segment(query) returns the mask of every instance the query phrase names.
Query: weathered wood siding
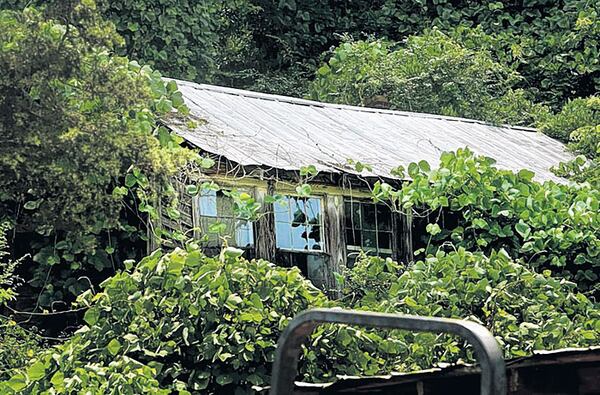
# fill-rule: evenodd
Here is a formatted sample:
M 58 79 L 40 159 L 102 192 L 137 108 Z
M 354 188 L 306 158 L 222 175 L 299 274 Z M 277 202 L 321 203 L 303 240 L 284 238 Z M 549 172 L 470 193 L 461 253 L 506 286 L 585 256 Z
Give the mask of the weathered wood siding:
M 347 253 L 345 236 L 344 199 L 342 195 L 328 195 L 324 197 L 324 228 L 321 236 L 325 238 L 326 251 L 329 256 L 329 265 L 326 280 L 327 289 L 333 291 L 338 289 L 338 285 L 334 277 L 334 273 L 341 273 L 347 264 Z
M 266 197 L 275 195 L 274 186 L 271 182 L 267 188 L 259 187 L 255 187 L 255 198 L 257 202 L 261 204 L 261 211 L 258 219 L 255 223 L 254 229 L 255 239 L 256 257 L 259 258 L 274 262 L 276 250 L 275 225 L 273 203 L 266 203 Z

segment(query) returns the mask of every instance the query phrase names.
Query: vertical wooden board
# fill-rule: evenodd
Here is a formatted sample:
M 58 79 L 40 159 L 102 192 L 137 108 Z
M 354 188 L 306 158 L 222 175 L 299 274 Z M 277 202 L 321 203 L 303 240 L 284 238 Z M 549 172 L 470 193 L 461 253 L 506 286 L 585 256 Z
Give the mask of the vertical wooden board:
M 409 264 L 414 260 L 413 248 L 412 231 L 412 212 L 409 210 L 399 213 L 401 225 L 400 227 L 401 231 L 399 239 L 400 239 L 400 249 L 401 253 L 400 258 L 404 263 Z
M 325 240 L 326 251 L 330 256 L 326 279 L 328 289 L 335 292 L 339 287 L 334 276 L 334 272 L 341 273 L 347 264 L 347 256 L 345 235 L 344 228 L 344 198 L 340 195 L 326 195 L 325 199 L 324 222 L 323 236 Z
M 399 262 L 404 262 L 403 250 L 402 247 L 403 243 L 402 239 L 403 231 L 402 218 L 402 214 L 401 214 L 393 210 L 391 211 L 392 219 L 392 260 Z
M 275 261 L 276 246 L 274 213 L 273 204 L 265 201 L 267 196 L 274 196 L 274 185 L 270 182 L 267 188 L 259 187 L 255 187 L 255 198 L 257 202 L 261 204 L 261 208 L 258 220 L 255 223 L 254 227 L 255 241 L 256 257 L 267 260 L 271 262 Z

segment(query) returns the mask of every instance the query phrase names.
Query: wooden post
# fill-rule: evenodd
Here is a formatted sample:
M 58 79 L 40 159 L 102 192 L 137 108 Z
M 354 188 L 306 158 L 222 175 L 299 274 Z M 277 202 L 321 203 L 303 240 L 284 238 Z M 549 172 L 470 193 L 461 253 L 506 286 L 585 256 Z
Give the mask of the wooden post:
M 400 246 L 401 254 L 401 258 L 404 263 L 409 264 L 413 262 L 414 258 L 413 248 L 412 231 L 412 212 L 410 209 L 404 211 L 400 213 L 401 223 Z
M 344 206 L 344 198 L 340 195 L 327 195 L 324 200 L 325 201 L 323 238 L 325 238 L 326 251 L 330 257 L 326 280 L 327 289 L 333 291 L 339 290 L 339 286 L 335 279 L 334 272 L 341 273 L 347 264 L 347 256 L 345 235 Z
M 391 210 L 392 236 L 392 260 L 399 262 L 404 262 L 403 247 L 403 224 L 402 214 L 394 210 Z
M 261 204 L 261 209 L 258 220 L 255 223 L 254 231 L 255 235 L 255 241 L 256 257 L 258 258 L 267 260 L 271 262 L 275 262 L 276 245 L 274 211 L 272 203 L 266 203 L 266 197 L 274 195 L 274 185 L 271 181 L 266 188 L 258 187 L 255 188 L 255 198 L 257 202 Z

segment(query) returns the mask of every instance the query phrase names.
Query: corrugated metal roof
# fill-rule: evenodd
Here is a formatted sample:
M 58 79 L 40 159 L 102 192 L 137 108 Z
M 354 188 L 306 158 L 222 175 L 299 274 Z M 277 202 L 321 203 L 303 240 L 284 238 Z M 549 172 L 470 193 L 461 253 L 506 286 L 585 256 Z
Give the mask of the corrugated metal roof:
M 193 130 L 181 124 L 172 123 L 173 130 L 194 145 L 207 152 L 224 157 L 243 166 L 255 165 L 286 170 L 299 170 L 302 166 L 315 165 L 320 172 L 353 173 L 353 168 L 346 163 L 350 159 L 371 165 L 375 176 L 390 177 L 390 170 L 400 165 L 406 166 L 411 162 L 426 160 L 433 165 L 437 165 L 441 152 L 469 146 L 475 153 L 496 159 L 498 167 L 517 171 L 524 168 L 534 171 L 538 180 L 560 180 L 549 171 L 550 167 L 572 158 L 561 143 L 532 129 L 519 127 L 495 126 L 478 121 L 433 115 L 330 104 L 181 81 L 176 81 L 193 116 L 206 120 Z
M 335 381 L 324 383 L 316 383 L 295 382 L 296 393 L 311 392 L 302 390 L 319 389 L 329 389 L 329 393 L 347 393 L 349 389 L 360 389 L 367 393 L 369 389 L 373 390 L 378 387 L 385 387 L 392 390 L 396 389 L 400 394 L 400 387 L 395 388 L 391 386 L 407 383 L 430 380 L 437 380 L 453 376 L 463 376 L 480 373 L 480 369 L 477 365 L 460 362 L 456 364 L 440 364 L 434 368 L 410 372 L 395 372 L 386 375 L 370 376 L 357 376 L 337 375 Z M 569 364 L 586 363 L 600 363 L 600 345 L 584 348 L 569 348 L 554 350 L 535 350 L 532 355 L 517 358 L 506 361 L 507 373 L 522 368 L 534 367 L 538 369 L 547 365 L 565 366 Z

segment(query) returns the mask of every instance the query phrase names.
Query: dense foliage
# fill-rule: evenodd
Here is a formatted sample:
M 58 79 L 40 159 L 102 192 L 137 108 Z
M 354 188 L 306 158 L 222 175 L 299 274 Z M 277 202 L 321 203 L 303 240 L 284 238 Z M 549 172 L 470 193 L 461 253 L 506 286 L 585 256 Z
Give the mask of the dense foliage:
M 151 207 L 128 202 L 148 200 L 148 187 L 152 184 L 155 189 L 168 185 L 168 177 L 191 157 L 165 129 L 157 124 L 159 117 L 168 115 L 175 108 L 184 110 L 182 98 L 174 83 L 165 84 L 157 72 L 111 53 L 121 40 L 112 27 L 98 16 L 93 3 L 67 3 L 42 11 L 29 8 L 20 12 L 0 11 L 0 125 L 0 213 L 13 224 L 16 236 L 25 235 L 17 245 L 32 243 L 35 274 L 32 284 L 37 287 L 48 287 L 46 300 L 65 297 L 64 288 L 75 294 L 88 285 L 89 281 L 78 282 L 74 270 L 93 267 L 99 270 L 113 267 L 124 258 L 119 257 L 119 239 L 127 235 L 129 242 L 134 242 L 137 229 L 129 225 L 125 215 L 147 217 Z M 54 273 L 60 280 L 49 286 L 48 274 L 52 267 Z
M 43 342 L 38 334 L 29 331 L 22 328 L 13 320 L 0 314 L 0 381 L 6 380 L 10 378 L 12 370 L 23 366 L 43 348 Z M 5 304 L 15 299 L 17 295 L 16 289 L 22 280 L 14 272 L 23 259 L 11 259 L 9 251 L 9 246 L 6 235 L 11 226 L 7 223 L 0 223 L 0 311 Z
M 570 101 L 555 115 L 547 118 L 540 122 L 540 128 L 544 133 L 568 143 L 572 151 L 579 155 L 576 159 L 567 163 L 561 163 L 556 170 L 557 174 L 579 182 L 588 182 L 600 189 L 600 98 L 594 96 L 587 98 L 581 98 Z
M 525 77 L 524 87 L 533 89 L 540 100 L 558 104 L 567 98 L 588 96 L 598 89 L 600 68 L 598 61 L 598 35 L 600 31 L 600 7 L 597 2 L 582 0 L 569 0 L 550 2 L 543 0 L 520 2 L 483 1 L 417 0 L 404 1 L 390 0 L 344 2 L 332 8 L 330 2 L 319 0 L 301 1 L 289 0 L 285 1 L 257 0 L 252 2 L 263 9 L 252 16 L 253 37 L 261 55 L 279 65 L 291 64 L 307 59 L 315 65 L 320 53 L 337 44 L 337 35 L 348 33 L 358 38 L 365 33 L 397 41 L 435 26 L 446 32 L 454 30 L 457 26 L 480 27 L 483 32 L 498 38 L 489 42 L 490 48 L 498 57 L 515 66 Z
M 156 65 L 169 76 L 208 81 L 224 82 L 230 85 L 301 95 L 312 71 L 319 67 L 321 53 L 339 44 L 340 36 L 347 33 L 359 40 L 366 33 L 394 41 L 400 41 L 434 27 L 449 34 L 462 28 L 479 27 L 484 38 L 463 37 L 471 49 L 486 48 L 500 61 L 511 65 L 525 77 L 519 87 L 531 90 L 538 101 L 548 102 L 557 108 L 569 98 L 585 97 L 595 93 L 599 88 L 598 36 L 600 32 L 599 7 L 597 2 L 581 0 L 506 2 L 488 0 L 484 1 L 416 0 L 404 1 L 392 0 L 331 2 L 320 0 L 299 1 L 293 0 L 239 0 L 191 2 L 187 1 L 121 1 L 103 0 L 100 4 L 103 14 L 112 20 L 127 43 L 125 53 Z M 21 0 L 0 0 L 0 7 L 20 7 L 33 2 Z
M 493 159 L 477 156 L 467 149 L 462 149 L 455 152 L 446 152 L 441 155 L 439 168 L 433 168 L 425 161 L 409 164 L 407 171 L 400 167 L 395 174 L 409 176 L 413 180 L 397 190 L 385 183 L 377 183 L 374 192 L 376 198 L 390 203 L 397 211 L 414 211 L 417 216 L 427 215 L 430 223 L 427 227 L 429 236 L 425 243 L 424 253 L 434 252 L 448 243 L 472 251 L 482 251 L 488 253 L 493 250 L 505 249 L 513 259 L 522 259 L 529 267 L 549 269 L 555 274 L 574 280 L 584 289 L 594 287 L 600 274 L 600 191 L 585 184 L 568 186 L 550 181 L 540 184 L 533 179 L 535 173 L 525 170 L 515 173 L 495 168 Z
M 8 387 L 20 393 L 49 393 L 53 390 L 71 393 L 83 393 L 89 390 L 95 393 L 135 394 L 145 392 L 168 393 L 172 390 L 183 390 L 206 393 L 248 393 L 253 385 L 267 385 L 274 351 L 279 334 L 293 316 L 308 307 L 327 304 L 326 298 L 295 269 L 282 269 L 264 261 L 249 261 L 239 258 L 241 250 L 225 249 L 220 258 L 209 258 L 193 247 L 189 251 L 177 250 L 164 256 L 158 251 L 139 262 L 133 271 L 120 273 L 104 282 L 102 292 L 94 295 L 90 290 L 79 297 L 79 304 L 92 306 L 83 316 L 87 325 L 67 343 L 41 357 L 22 374 L 14 376 L 0 392 L 6 393 Z
M 44 353 L 0 385 L 1 393 L 90 393 L 132 394 L 145 392 L 167 394 L 177 390 L 181 393 L 241 394 L 254 392 L 250 388 L 267 384 L 277 338 L 292 316 L 309 307 L 340 305 L 362 309 L 465 318 L 477 321 L 489 327 L 503 346 L 507 357 L 526 355 L 533 350 L 595 344 L 600 330 L 600 310 L 576 290 L 574 284 L 551 278 L 548 273 L 537 274 L 514 262 L 503 252 L 493 252 L 489 257 L 460 250 L 447 254 L 441 252 L 405 269 L 390 261 L 365 257 L 349 274 L 343 300 L 331 303 L 295 269 L 279 268 L 264 261 L 250 261 L 240 258 L 241 251 L 228 248 L 217 258 L 208 258 L 191 245 L 188 251 L 178 250 L 166 255 L 156 252 L 143 260 L 131 271 L 119 273 L 103 283 L 103 291 L 95 295 L 90 291 L 81 295 L 78 302 L 89 307 L 84 318 L 87 324 L 69 341 Z M 471 351 L 454 338 L 441 338 L 432 334 L 366 331 L 348 327 L 321 326 L 315 333 L 303 356 L 301 370 L 307 380 L 331 379 L 335 374 L 371 374 L 428 367 L 438 362 L 454 362 L 459 358 L 471 360 Z
M 17 266 L 21 263 L 22 259 L 15 260 L 10 257 L 9 246 L 6 234 L 10 228 L 10 225 L 6 222 L 0 222 L 0 306 L 15 298 L 17 283 L 19 280 L 15 273 Z
M 277 338 L 290 319 L 305 308 L 326 306 L 469 319 L 485 325 L 496 337 L 507 358 L 529 355 L 537 349 L 589 346 L 600 342 L 600 307 L 594 301 L 600 290 L 600 101 L 595 95 L 600 84 L 598 4 L 584 0 L 508 2 L 360 0 L 333 5 L 323 0 L 212 0 L 199 2 L 167 0 L 93 0 L 42 1 L 0 0 L 0 285 L 0 309 L 28 316 L 5 305 L 15 301 L 18 270 L 36 290 L 29 307 L 37 311 L 79 294 L 72 314 L 82 313 L 81 329 L 65 340 L 37 335 L 32 314 L 21 327 L 13 318 L 0 315 L 0 393 L 163 394 L 180 393 L 245 394 L 267 384 Z M 140 59 L 172 76 L 296 95 L 310 94 L 319 100 L 477 118 L 493 122 L 539 126 L 542 131 L 569 144 L 578 158 L 556 166 L 556 174 L 569 177 L 578 184 L 538 183 L 527 169 L 517 173 L 496 169 L 493 159 L 476 156 L 467 149 L 443 153 L 436 169 L 424 161 L 394 170 L 394 175 L 409 180 L 397 189 L 383 181 L 375 184 L 372 196 L 426 228 L 414 261 L 404 264 L 363 255 L 355 266 L 340 275 L 342 298 L 330 300 L 303 277 L 298 269 L 285 269 L 261 260 L 243 260 L 240 250 L 225 247 L 219 257 L 207 257 L 183 233 L 174 233 L 183 248 L 167 253 L 157 251 L 133 265 L 149 238 L 169 236 L 166 229 L 146 225 L 161 215 L 177 220 L 177 193 L 171 181 L 180 169 L 210 167 L 213 161 L 193 154 L 160 123 L 168 117 L 185 115 L 187 110 L 175 83 L 163 80 L 160 73 L 122 56 Z M 438 363 L 472 359 L 472 350 L 455 337 L 326 325 L 317 328 L 300 361 L 301 376 L 308 381 L 332 380 L 337 374 L 368 375 L 428 368 Z M 242 218 L 254 220 L 261 207 L 248 193 L 225 192 Z M 192 196 L 205 187 L 219 188 L 209 182 L 186 188 Z M 299 171 L 307 179 L 316 174 L 314 166 Z M 310 184 L 297 187 L 299 195 L 311 195 Z M 48 340 L 61 343 L 49 349 Z
M 460 248 L 449 253 L 440 252 L 405 268 L 389 260 L 364 257 L 348 274 L 341 301 L 344 306 L 362 310 L 469 319 L 485 326 L 494 334 L 507 358 L 530 355 L 533 350 L 597 344 L 600 334 L 600 310 L 576 289 L 575 284 L 550 277 L 550 273 L 539 274 L 511 260 L 504 251 L 490 253 L 489 258 L 480 253 L 471 253 Z M 364 328 L 322 326 L 315 332 L 312 343 L 305 355 L 309 362 L 302 367 L 308 378 L 334 379 L 336 374 L 371 375 L 392 371 L 408 371 L 428 368 L 442 362 L 450 363 L 473 359 L 472 350 L 456 337 L 400 331 L 365 331 Z
M 530 102 L 523 91 L 513 89 L 521 77 L 510 68 L 495 61 L 488 52 L 470 50 L 438 30 L 432 30 L 421 36 L 410 36 L 404 45 L 394 49 L 393 44 L 382 40 L 347 42 L 336 48 L 327 64 L 318 69 L 316 79 L 311 85 L 311 96 L 316 100 L 367 106 L 381 106 L 393 109 L 464 117 L 502 123 L 532 125 L 537 117 L 544 109 Z

